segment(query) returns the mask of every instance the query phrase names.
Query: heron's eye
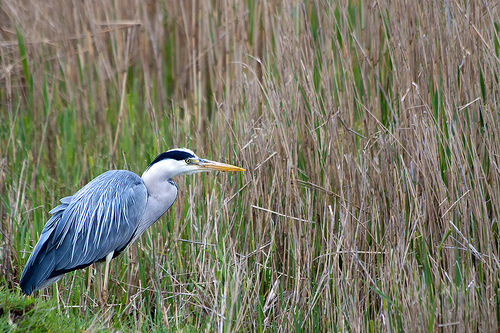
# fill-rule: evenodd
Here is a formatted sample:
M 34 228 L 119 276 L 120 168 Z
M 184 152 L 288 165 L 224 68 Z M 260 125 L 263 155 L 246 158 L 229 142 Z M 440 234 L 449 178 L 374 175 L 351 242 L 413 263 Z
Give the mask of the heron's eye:
M 194 163 L 193 159 L 189 158 L 188 158 L 184 161 L 188 164 L 190 164 Z

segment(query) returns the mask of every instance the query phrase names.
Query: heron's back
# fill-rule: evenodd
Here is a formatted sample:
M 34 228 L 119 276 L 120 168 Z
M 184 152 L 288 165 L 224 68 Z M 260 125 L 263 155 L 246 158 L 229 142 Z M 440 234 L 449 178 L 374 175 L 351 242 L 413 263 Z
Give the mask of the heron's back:
M 61 204 L 51 211 L 53 215 L 44 228 L 39 240 L 27 262 L 20 281 L 20 285 L 24 293 L 29 295 L 34 291 L 47 286 L 56 281 L 65 273 L 88 266 L 93 263 L 104 259 L 109 253 L 114 252 L 114 256 L 122 252 L 135 236 L 143 217 L 148 198 L 148 193 L 143 181 L 139 176 L 131 172 L 123 170 L 113 170 L 102 174 L 90 182 L 74 195 L 61 200 Z

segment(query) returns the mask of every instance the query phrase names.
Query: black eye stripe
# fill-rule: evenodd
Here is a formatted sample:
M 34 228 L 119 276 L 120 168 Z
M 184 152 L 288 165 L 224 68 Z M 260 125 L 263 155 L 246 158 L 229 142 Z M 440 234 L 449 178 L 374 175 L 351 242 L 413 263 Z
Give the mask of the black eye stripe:
M 149 166 L 149 167 L 156 163 L 165 159 L 172 159 L 181 161 L 184 160 L 191 158 L 195 158 L 195 156 L 191 153 L 185 151 L 179 150 L 171 150 L 166 152 L 165 152 L 157 156 L 154 160 Z

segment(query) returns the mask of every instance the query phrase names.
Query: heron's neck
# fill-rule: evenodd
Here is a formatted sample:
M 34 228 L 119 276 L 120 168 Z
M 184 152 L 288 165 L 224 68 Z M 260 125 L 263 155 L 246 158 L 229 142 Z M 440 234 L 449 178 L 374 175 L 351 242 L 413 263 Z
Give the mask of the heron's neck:
M 165 189 L 169 189 L 173 186 L 176 190 L 177 188 L 174 182 L 167 175 L 157 172 L 153 172 L 156 170 L 149 170 L 144 173 L 141 177 L 148 191 L 149 196 L 157 198 L 161 198 L 165 193 Z
M 138 236 L 161 217 L 170 207 L 174 202 L 176 198 L 178 190 L 176 184 L 171 179 L 163 177 L 155 177 L 155 174 L 146 173 L 141 177 L 148 191 L 148 199 L 143 218 L 144 223 L 143 224 L 138 231 Z

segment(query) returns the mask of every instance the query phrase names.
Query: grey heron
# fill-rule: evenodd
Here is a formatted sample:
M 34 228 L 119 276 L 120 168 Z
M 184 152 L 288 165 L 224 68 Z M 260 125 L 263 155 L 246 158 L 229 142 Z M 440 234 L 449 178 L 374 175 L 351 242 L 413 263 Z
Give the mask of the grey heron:
M 108 278 L 109 262 L 133 242 L 168 210 L 176 199 L 178 191 L 177 185 L 170 179 L 176 176 L 214 170 L 225 171 L 246 171 L 242 168 L 199 158 L 195 153 L 187 149 L 176 148 L 163 153 L 156 157 L 146 169 L 141 177 L 127 170 L 114 170 L 105 172 L 91 181 L 72 196 L 61 199 L 61 204 L 50 211 L 53 215 L 46 224 L 35 247 L 28 260 L 20 280 L 20 288 L 27 295 L 44 288 L 59 280 L 66 273 L 87 267 L 93 263 L 105 260 L 104 290 L 106 293 Z

